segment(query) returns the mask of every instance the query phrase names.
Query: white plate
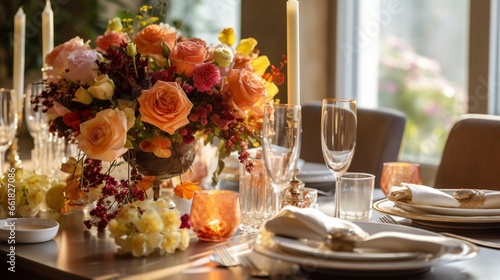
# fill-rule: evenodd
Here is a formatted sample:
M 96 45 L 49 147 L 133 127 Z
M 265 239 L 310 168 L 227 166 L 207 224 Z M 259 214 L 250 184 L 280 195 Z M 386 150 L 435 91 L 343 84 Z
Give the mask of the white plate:
M 320 255 L 313 255 L 295 254 L 284 250 L 275 244 L 272 239 L 266 240 L 264 236 L 259 235 L 254 245 L 254 251 L 261 254 L 269 257 L 294 263 L 310 268 L 312 267 L 320 269 L 330 269 L 342 271 L 349 271 L 355 274 L 365 274 L 368 272 L 373 272 L 377 274 L 395 274 L 395 272 L 401 273 L 411 271 L 424 271 L 429 269 L 433 266 L 440 265 L 451 262 L 468 259 L 473 257 L 478 253 L 479 249 L 474 245 L 468 242 L 460 242 L 462 245 L 461 250 L 427 258 L 421 259 L 389 260 L 377 260 L 361 261 L 357 259 L 330 259 Z M 440 236 L 439 234 L 421 229 L 398 225 L 364 222 L 357 223 L 363 230 L 371 234 L 383 231 L 394 231 L 433 236 Z
M 45 242 L 53 239 L 57 234 L 59 227 L 59 223 L 53 220 L 37 218 L 13 218 L 15 219 L 0 220 L 0 241 L 9 242 L 9 240 L 13 240 L 17 243 L 36 243 Z
M 425 205 L 421 205 L 403 202 L 397 201 L 395 203 L 398 207 L 403 207 L 412 211 L 419 210 L 434 214 L 444 215 L 459 216 L 500 216 L 500 209 L 467 209 L 461 208 L 445 207 Z M 439 190 L 450 195 L 459 190 L 460 189 L 441 189 Z M 482 190 L 485 192 L 492 192 L 489 190 Z
M 500 226 L 500 215 L 496 216 L 465 216 L 443 215 L 430 213 L 413 208 L 399 207 L 394 204 L 394 202 L 387 199 L 383 199 L 373 203 L 373 208 L 382 213 L 398 216 L 414 220 L 433 222 L 436 227 L 443 223 L 443 227 L 448 227 L 447 225 L 455 223 L 463 225 L 472 224 L 480 225 L 481 226 L 476 228 L 495 228 Z
M 319 242 L 293 239 L 279 236 L 274 236 L 272 239 L 275 244 L 282 248 L 285 251 L 313 256 L 318 256 L 330 259 L 356 261 L 391 261 L 409 259 L 428 256 L 424 254 L 413 252 L 392 253 L 384 252 L 364 252 L 363 249 L 355 249 L 355 252 L 346 252 L 332 251 L 326 248 L 323 248 Z
M 402 207 L 413 209 L 421 210 L 430 213 L 435 214 L 455 216 L 500 216 L 500 209 L 468 209 L 460 208 L 440 207 L 436 206 L 420 205 L 403 202 L 395 201 L 395 205 Z

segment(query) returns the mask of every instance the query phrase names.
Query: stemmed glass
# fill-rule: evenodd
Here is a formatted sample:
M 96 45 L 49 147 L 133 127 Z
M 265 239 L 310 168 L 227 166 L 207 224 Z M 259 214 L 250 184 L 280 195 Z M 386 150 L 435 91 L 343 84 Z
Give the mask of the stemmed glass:
M 15 91 L 12 89 L 0 88 L 0 166 L 1 176 L 3 176 L 4 168 L 5 157 L 5 153 L 12 143 L 12 141 L 16 134 L 18 124 L 17 97 Z
M 41 108 L 35 111 L 31 102 L 32 99 L 40 94 L 43 90 L 43 83 L 33 83 L 28 86 L 26 93 L 25 104 L 25 117 L 28 130 L 31 136 L 34 140 L 34 148 L 32 156 L 32 160 L 34 164 L 34 170 L 40 173 L 41 169 L 41 160 L 43 156 L 42 151 L 44 147 L 42 147 L 44 143 L 41 138 L 46 137 L 44 132 L 48 132 L 48 125 L 47 114 L 43 113 Z
M 265 105 L 264 112 L 262 134 L 261 142 L 262 146 L 262 154 L 266 170 L 274 189 L 275 195 L 273 203 L 276 212 L 280 210 L 281 206 L 281 196 L 283 191 L 288 185 L 297 166 L 297 162 L 300 154 L 301 136 L 301 105 L 279 104 Z
M 349 167 L 355 151 L 357 130 L 356 100 L 327 98 L 322 100 L 321 127 L 321 140 L 322 150 L 325 162 L 330 171 L 334 174 L 335 180 L 335 217 L 340 217 L 340 201 L 339 181 L 341 176 L 346 172 Z

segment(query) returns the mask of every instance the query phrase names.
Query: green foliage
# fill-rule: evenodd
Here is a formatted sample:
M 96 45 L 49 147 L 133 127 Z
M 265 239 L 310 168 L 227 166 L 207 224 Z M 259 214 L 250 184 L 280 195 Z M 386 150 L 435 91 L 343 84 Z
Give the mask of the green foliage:
M 381 49 L 384 54 L 381 58 L 379 81 L 379 106 L 397 109 L 407 114 L 408 118 L 403 146 L 402 156 L 403 160 L 423 162 L 434 164 L 438 163 L 450 127 L 454 120 L 465 111 L 466 102 L 460 97 L 464 95 L 450 82 L 442 76 L 438 62 L 417 54 L 402 41 L 395 38 L 391 38 L 381 45 Z

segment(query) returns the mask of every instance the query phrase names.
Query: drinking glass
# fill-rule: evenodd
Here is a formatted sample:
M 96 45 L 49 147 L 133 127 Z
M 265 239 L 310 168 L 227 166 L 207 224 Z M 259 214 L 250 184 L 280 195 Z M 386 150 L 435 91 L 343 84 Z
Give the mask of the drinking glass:
M 346 172 L 349 167 L 354 154 L 356 143 L 357 128 L 356 101 L 351 99 L 341 99 L 327 98 L 322 100 L 321 125 L 321 140 L 322 150 L 325 162 L 330 171 L 334 174 L 335 180 L 335 217 L 340 217 L 340 197 L 339 178 Z
M 0 88 L 0 165 L 1 177 L 4 171 L 5 153 L 12 143 L 12 141 L 16 134 L 18 124 L 17 97 L 15 91 L 12 89 Z
M 264 109 L 263 125 L 261 141 L 262 147 L 262 153 L 267 174 L 271 181 L 275 195 L 273 199 L 274 208 L 276 212 L 280 210 L 282 192 L 288 185 L 296 168 L 298 159 L 300 154 L 301 138 L 301 109 L 300 105 L 281 104 L 267 104 Z

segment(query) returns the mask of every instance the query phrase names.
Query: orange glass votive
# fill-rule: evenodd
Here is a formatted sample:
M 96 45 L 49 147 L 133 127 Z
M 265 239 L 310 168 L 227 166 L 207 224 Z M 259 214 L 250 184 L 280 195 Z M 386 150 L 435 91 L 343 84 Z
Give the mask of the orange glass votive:
M 223 241 L 228 239 L 235 233 L 239 226 L 241 219 L 239 200 L 239 195 L 237 192 L 225 190 L 203 190 L 195 192 L 191 206 L 190 217 L 190 221 L 191 227 L 200 240 L 209 241 Z
M 388 194 L 392 186 L 400 186 L 401 183 L 422 184 L 421 172 L 419 164 L 415 163 L 401 162 L 387 162 L 383 164 L 383 167 L 380 180 L 380 187 L 385 194 Z

